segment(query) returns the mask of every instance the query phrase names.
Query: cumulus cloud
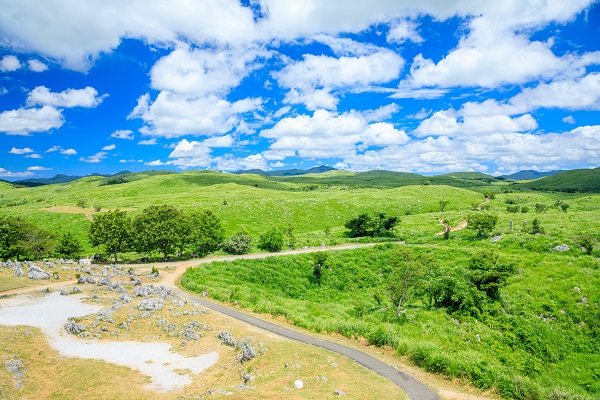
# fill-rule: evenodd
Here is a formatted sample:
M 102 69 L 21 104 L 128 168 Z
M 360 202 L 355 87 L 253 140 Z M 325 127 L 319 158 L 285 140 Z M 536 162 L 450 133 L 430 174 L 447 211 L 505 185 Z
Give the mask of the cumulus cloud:
M 51 168 L 50 168 L 39 166 L 31 166 L 26 169 L 29 171 L 48 171 L 53 169 Z
M 115 149 L 116 147 L 115 143 L 110 145 L 105 146 L 101 149 L 104 151 L 110 151 Z
M 0 176 L 5 177 L 25 177 L 32 176 L 34 172 L 29 171 L 25 172 L 13 172 L 0 167 Z
M 3 72 L 13 72 L 21 68 L 22 66 L 19 60 L 16 56 L 12 55 L 6 55 L 1 59 L 0 60 L 0 71 Z
M 408 20 L 400 20 L 393 23 L 388 33 L 387 38 L 388 42 L 402 43 L 406 41 L 411 41 L 415 43 L 421 43 L 425 41 L 417 31 L 418 24 L 412 21 Z
M 28 64 L 29 70 L 33 71 L 34 72 L 43 72 L 47 70 L 48 70 L 48 66 L 42 62 L 38 60 L 34 59 L 30 59 L 32 60 L 28 60 Z
M 43 156 L 39 154 L 35 153 L 31 153 L 33 154 L 28 154 L 24 157 L 34 159 L 39 159 L 43 158 Z
M 335 109 L 338 102 L 338 98 L 331 93 L 335 90 L 354 90 L 376 84 L 386 83 L 398 77 L 404 61 L 400 56 L 391 50 L 363 44 L 346 39 L 337 39 L 321 36 L 319 40 L 327 44 L 335 51 L 342 54 L 351 54 L 338 57 L 319 55 L 305 54 L 301 61 L 290 63 L 280 71 L 274 74 L 280 86 L 290 90 L 285 99 L 288 104 L 305 104 L 308 109 L 313 110 L 318 108 Z
M 32 149 L 27 147 L 25 148 L 20 148 L 12 147 L 9 153 L 12 154 L 20 155 L 32 153 L 35 151 Z
M 160 166 L 165 164 L 160 160 L 156 160 L 152 161 L 143 163 L 148 166 Z
M 81 107 L 90 108 L 97 107 L 104 99 L 107 95 L 98 96 L 97 90 L 89 86 L 83 89 L 68 89 L 58 93 L 54 93 L 44 86 L 38 86 L 28 94 L 27 102 L 28 106 L 38 105 L 69 108 L 74 107 Z
M 206 97 L 191 99 L 185 96 L 162 91 L 158 95 L 155 101 L 151 102 L 149 94 L 141 96 L 138 100 L 138 104 L 127 118 L 140 118 L 147 124 L 139 130 L 146 135 L 173 138 L 189 134 L 202 135 L 223 134 L 229 132 L 241 122 L 241 116 L 249 112 L 260 109 L 262 105 L 262 99 L 246 99 L 230 102 L 213 95 Z
M 337 114 L 324 110 L 316 110 L 312 116 L 306 115 L 285 118 L 278 122 L 273 128 L 260 131 L 260 136 L 274 140 L 270 147 L 270 151 L 263 153 L 267 159 L 278 160 L 282 155 L 289 156 L 296 154 L 301 157 L 309 158 L 332 157 L 343 157 L 354 153 L 359 145 L 363 148 L 370 146 L 380 146 L 405 143 L 409 140 L 404 131 L 398 130 L 388 123 L 381 123 L 369 124 L 362 114 L 355 112 Z
M 117 130 L 111 134 L 110 137 L 120 139 L 129 140 L 133 140 L 134 138 L 134 133 L 130 130 Z
M 88 157 L 80 157 L 79 161 L 85 162 L 88 163 L 98 163 L 105 159 L 108 155 L 108 153 L 102 151 Z
M 575 124 L 576 122 L 576 121 L 573 116 L 569 115 L 569 116 L 563 118 L 562 121 L 569 124 Z
M 156 138 L 150 138 L 152 139 L 143 140 L 139 141 L 138 144 L 139 145 L 156 145 L 157 143 L 157 142 Z
M 40 108 L 21 108 L 14 110 L 10 110 L 0 113 L 0 131 L 10 135 L 28 135 L 33 132 L 44 132 L 53 129 L 60 128 L 64 123 L 64 119 L 62 113 L 54 107 L 46 105 Z
M 71 155 L 75 155 L 78 154 L 76 150 L 71 148 L 67 149 L 65 149 L 60 151 L 60 153 L 67 156 Z

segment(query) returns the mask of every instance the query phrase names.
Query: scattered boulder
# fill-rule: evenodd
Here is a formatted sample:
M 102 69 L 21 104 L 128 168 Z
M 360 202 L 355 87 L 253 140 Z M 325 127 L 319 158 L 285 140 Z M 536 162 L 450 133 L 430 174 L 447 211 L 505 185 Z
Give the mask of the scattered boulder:
M 25 274 L 22 268 L 16 267 L 14 269 L 14 276 L 17 277 L 24 277 L 25 275 Z
M 71 334 L 75 334 L 77 335 L 85 331 L 86 331 L 86 327 L 83 325 L 78 323 L 71 319 L 69 322 L 64 325 L 64 328 L 67 333 Z
M 5 361 L 5 366 L 9 373 L 13 374 L 14 378 L 17 379 L 23 379 L 24 377 L 22 369 L 22 363 L 20 359 L 10 359 Z
M 249 382 L 253 382 L 255 379 L 256 378 L 252 375 L 245 372 L 242 375 L 243 380 L 244 378 L 244 384 L 247 384 Z
M 226 331 L 221 331 L 217 336 L 217 338 L 221 340 L 222 343 L 226 345 L 231 347 L 235 347 L 236 345 L 233 336 L 230 332 Z
M 303 388 L 303 381 L 300 380 L 296 380 L 294 383 L 294 388 L 299 389 Z
M 97 285 L 101 286 L 105 285 L 111 287 L 112 287 L 112 282 L 110 278 L 111 277 L 103 277 L 99 279 Z
M 502 236 L 500 235 L 496 236 L 495 236 L 491 238 L 491 242 L 494 243 L 495 243 L 501 240 L 502 238 Z
M 28 271 L 28 278 L 30 279 L 39 280 L 50 279 L 50 273 L 47 272 L 38 267 L 34 264 L 30 264 L 27 271 Z
M 60 295 L 68 295 L 69 293 L 69 291 L 63 288 L 64 289 L 60 289 Z
M 554 247 L 552 250 L 556 252 L 563 252 L 571 250 L 569 246 L 565 244 L 561 244 L 561 245 Z
M 149 299 L 145 299 L 141 301 L 137 308 L 141 311 L 155 311 L 162 310 L 164 305 L 164 299 L 151 298 Z
M 346 396 L 346 393 L 341 390 L 337 389 L 335 389 L 334 392 L 335 395 L 342 396 Z
M 131 302 L 131 298 L 130 297 L 127 293 L 123 293 L 120 298 L 120 299 L 123 303 L 127 303 Z

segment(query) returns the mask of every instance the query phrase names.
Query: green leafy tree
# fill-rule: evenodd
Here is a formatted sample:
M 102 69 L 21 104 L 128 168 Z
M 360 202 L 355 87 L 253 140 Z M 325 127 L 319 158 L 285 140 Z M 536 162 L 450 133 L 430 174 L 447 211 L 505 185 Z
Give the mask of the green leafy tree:
M 557 200 L 554 204 L 554 205 L 556 208 L 561 210 L 566 213 L 568 209 L 570 206 L 568 203 L 562 200 Z
M 401 309 L 402 305 L 411 298 L 414 288 L 420 280 L 425 271 L 434 261 L 426 255 L 417 255 L 408 248 L 400 248 L 389 258 L 390 273 L 388 277 L 388 291 L 390 299 L 396 307 L 396 316 L 400 318 Z
M 545 231 L 541 225 L 540 219 L 536 218 L 532 221 L 531 234 L 543 234 L 546 232 Z
M 320 286 L 322 278 L 324 267 L 329 255 L 325 252 L 319 252 L 313 253 L 312 257 L 313 259 L 313 277 L 316 283 Z
M 220 218 L 212 211 L 207 209 L 199 212 L 193 212 L 189 217 L 189 221 L 191 224 L 191 234 L 190 241 L 195 251 L 203 255 L 216 251 L 225 238 L 225 233 Z
M 51 252 L 56 243 L 55 235 L 49 232 L 39 228 L 20 217 L 6 216 L 0 216 L 0 259 L 7 259 L 11 258 L 16 259 L 23 257 L 32 256 L 38 259 Z
M 297 241 L 295 233 L 294 234 L 295 226 L 291 223 L 289 223 L 284 226 L 283 231 L 283 232 L 285 236 L 287 247 L 290 249 L 295 249 L 296 247 L 296 241 Z
M 259 241 L 258 247 L 263 250 L 271 252 L 280 252 L 284 244 L 284 238 L 283 234 L 279 229 L 274 227 L 265 232 L 260 236 Z
M 164 259 L 168 258 L 169 254 L 173 254 L 187 245 L 189 241 L 191 229 L 191 225 L 187 217 L 182 211 L 171 205 L 162 205 L 158 206 L 151 206 L 145 209 L 133 219 L 132 225 L 134 236 L 134 248 L 140 253 L 148 253 L 156 250 L 162 254 Z
M 349 230 L 346 233 L 347 237 L 393 237 L 394 233 L 393 230 L 399 222 L 399 218 L 395 216 L 389 216 L 384 212 L 380 212 L 372 216 L 365 214 L 361 214 L 345 223 L 345 228 Z
M 516 272 L 516 267 L 513 263 L 505 262 L 499 258 L 498 254 L 490 251 L 480 251 L 471 257 L 469 264 L 469 276 L 470 280 L 479 291 L 485 292 L 490 299 L 499 300 L 499 291 L 501 287 L 505 286 L 507 279 Z
M 467 228 L 477 231 L 477 237 L 483 237 L 488 236 L 494 229 L 498 221 L 498 217 L 496 215 L 488 214 L 473 214 L 468 217 L 467 222 Z
M 252 237 L 245 232 L 239 232 L 234 235 L 225 241 L 224 241 L 222 245 L 222 249 L 226 252 L 230 254 L 234 254 L 238 255 L 245 254 L 249 253 L 250 250 Z
M 447 200 L 440 200 L 439 203 L 440 208 L 440 212 L 444 212 L 445 211 L 445 207 L 449 204 L 449 201 Z
M 129 250 L 132 243 L 132 227 L 131 220 L 125 212 L 118 209 L 102 214 L 94 215 L 94 219 L 91 224 L 88 233 L 89 238 L 92 246 L 104 246 L 107 252 L 113 255 L 115 263 L 118 261 L 118 253 Z
M 547 210 L 548 206 L 548 205 L 541 203 L 536 203 L 534 206 L 536 212 L 539 213 L 543 213 Z
M 56 254 L 61 257 L 74 258 L 78 258 L 82 253 L 83 249 L 81 244 L 78 238 L 74 234 L 70 232 L 65 232 L 61 237 L 55 250 Z

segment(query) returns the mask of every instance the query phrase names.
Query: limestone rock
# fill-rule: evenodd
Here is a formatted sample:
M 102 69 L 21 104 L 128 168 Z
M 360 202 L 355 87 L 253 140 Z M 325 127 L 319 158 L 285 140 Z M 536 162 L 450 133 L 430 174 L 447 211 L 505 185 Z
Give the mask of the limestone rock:
M 571 250 L 569 246 L 565 244 L 561 244 L 561 245 L 554 247 L 552 250 L 556 252 L 563 252 Z
M 70 334 L 79 334 L 85 331 L 87 329 L 84 325 L 77 323 L 73 320 L 68 320 L 70 321 L 66 324 L 64 326 L 65 331 Z
M 28 278 L 31 279 L 37 280 L 50 279 L 50 274 L 47 272 L 38 267 L 34 264 L 30 264 L 27 271 L 28 271 Z

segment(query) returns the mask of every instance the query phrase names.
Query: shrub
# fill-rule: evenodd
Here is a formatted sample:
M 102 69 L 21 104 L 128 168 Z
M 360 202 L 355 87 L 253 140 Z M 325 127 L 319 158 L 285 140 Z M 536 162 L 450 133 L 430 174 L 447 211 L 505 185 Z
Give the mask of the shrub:
M 258 247 L 263 250 L 272 252 L 276 252 L 281 251 L 284 244 L 284 237 L 282 232 L 277 228 L 272 228 L 260 236 L 259 241 Z
M 525 206 L 522 206 L 521 209 L 521 213 L 527 213 L 529 211 L 529 207 Z
M 540 203 L 536 203 L 535 206 L 534 206 L 537 213 L 543 213 L 547 210 L 548 206 L 546 204 Z
M 385 212 L 379 212 L 374 216 L 366 214 L 361 214 L 345 223 L 345 228 L 348 229 L 346 236 L 351 238 L 362 237 L 393 237 L 394 235 L 393 230 L 399 222 L 399 218 L 395 216 L 390 217 L 389 218 Z
M 589 235 L 579 235 L 575 240 L 575 241 L 581 248 L 585 250 L 588 255 L 591 255 L 593 251 L 594 246 L 596 243 L 596 239 Z
M 546 232 L 545 231 L 541 225 L 540 220 L 537 218 L 535 218 L 532 222 L 531 233 L 534 234 L 543 234 Z
M 467 223 L 467 227 L 477 231 L 477 237 L 483 237 L 488 236 L 493 230 L 498 222 L 498 218 L 496 215 L 488 214 L 473 214 L 468 217 Z
M 240 232 L 227 239 L 222 245 L 222 249 L 226 252 L 230 254 L 240 255 L 249 253 L 251 245 L 251 236 L 244 233 Z
M 519 212 L 520 208 L 518 205 L 510 205 L 506 207 L 507 212 L 511 213 L 515 213 Z

